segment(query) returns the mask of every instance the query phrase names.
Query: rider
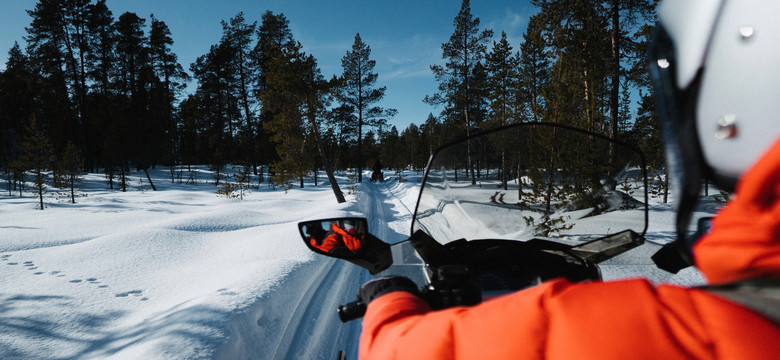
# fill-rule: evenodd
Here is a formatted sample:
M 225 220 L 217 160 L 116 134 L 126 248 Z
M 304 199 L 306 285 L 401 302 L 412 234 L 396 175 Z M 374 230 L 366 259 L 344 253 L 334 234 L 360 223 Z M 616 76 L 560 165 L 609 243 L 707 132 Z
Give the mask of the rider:
M 337 222 L 333 222 L 330 229 L 320 242 L 314 235 L 310 239 L 310 245 L 327 253 L 339 252 L 343 252 L 345 248 L 353 252 L 357 252 L 361 247 L 361 237 L 360 233 L 356 227 L 353 220 L 341 220 Z
M 372 181 L 379 180 L 377 179 L 382 180 L 382 169 L 383 165 L 381 160 L 378 158 L 372 163 L 371 168 L 373 171 L 371 178 Z
M 650 61 L 670 172 L 676 179 L 678 245 L 690 256 L 711 285 L 697 288 L 652 284 L 643 279 L 573 284 L 561 279 L 493 299 L 472 307 L 457 307 L 434 312 L 418 295 L 416 286 L 406 278 L 395 277 L 376 279 L 361 286 L 358 296 L 368 303 L 359 348 L 361 358 L 386 359 L 479 358 L 540 358 L 561 359 L 595 357 L 602 359 L 650 358 L 673 359 L 710 358 L 749 359 L 777 358 L 780 351 L 780 210 L 780 102 L 780 21 L 780 2 L 666 0 L 658 9 L 658 24 Z M 711 232 L 697 241 L 685 236 L 703 177 L 730 191 L 736 187 L 736 195 L 714 220 Z

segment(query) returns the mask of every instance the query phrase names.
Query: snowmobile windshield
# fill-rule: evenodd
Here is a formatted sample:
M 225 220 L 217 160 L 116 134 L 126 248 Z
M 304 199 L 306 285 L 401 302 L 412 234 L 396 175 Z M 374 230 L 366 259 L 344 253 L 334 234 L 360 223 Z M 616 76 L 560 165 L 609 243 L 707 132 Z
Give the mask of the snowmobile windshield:
M 442 244 L 456 240 L 503 239 L 524 241 L 539 238 L 569 243 L 591 240 L 626 230 L 632 230 L 643 235 L 647 226 L 647 185 L 644 156 L 634 148 L 611 140 L 603 136 L 556 124 L 526 123 L 502 128 L 442 147 L 432 156 L 426 171 L 412 224 L 412 233 L 420 229 Z

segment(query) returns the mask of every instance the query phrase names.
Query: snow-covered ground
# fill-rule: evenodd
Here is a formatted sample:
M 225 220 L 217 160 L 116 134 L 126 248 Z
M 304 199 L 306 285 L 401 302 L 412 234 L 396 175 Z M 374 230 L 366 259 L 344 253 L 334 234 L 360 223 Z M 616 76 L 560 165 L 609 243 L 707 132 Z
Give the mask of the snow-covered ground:
M 24 196 L 0 194 L 0 359 L 54 359 L 87 358 L 146 359 L 239 358 L 332 358 L 343 348 L 354 358 L 360 323 L 340 324 L 334 308 L 353 299 L 358 285 L 370 277 L 366 271 L 348 263 L 316 256 L 303 245 L 296 225 L 301 220 L 349 215 L 368 217 L 370 233 L 393 244 L 408 237 L 421 174 L 408 172 L 403 183 L 390 178 L 386 183 L 350 185 L 345 175 L 338 177 L 349 201 L 338 205 L 323 176 L 318 186 L 308 181 L 305 188 L 287 191 L 263 186 L 246 194 L 243 200 L 218 197 L 209 172 L 199 169 L 197 185 L 172 182 L 167 168 L 150 172 L 158 191 L 152 191 L 142 173 L 133 173 L 127 193 L 107 189 L 102 175 L 87 175 L 74 205 L 70 199 L 52 192 L 46 195 L 46 210 L 36 210 L 37 199 L 27 192 Z M 694 285 L 702 281 L 696 270 L 686 270 L 674 276 L 653 268 L 648 257 L 657 246 L 650 243 L 601 268 L 607 280 L 645 274 L 654 281 Z M 648 240 L 663 244 L 673 238 L 674 208 L 652 200 Z

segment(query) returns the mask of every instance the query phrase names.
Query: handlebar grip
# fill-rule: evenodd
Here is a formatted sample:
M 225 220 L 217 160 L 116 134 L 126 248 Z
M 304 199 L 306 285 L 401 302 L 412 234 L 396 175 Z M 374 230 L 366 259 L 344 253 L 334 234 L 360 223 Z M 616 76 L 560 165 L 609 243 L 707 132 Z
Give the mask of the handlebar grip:
M 338 307 L 338 311 L 339 319 L 344 323 L 354 320 L 358 319 L 364 316 L 366 311 L 367 305 L 358 300 L 353 302 L 342 305 Z

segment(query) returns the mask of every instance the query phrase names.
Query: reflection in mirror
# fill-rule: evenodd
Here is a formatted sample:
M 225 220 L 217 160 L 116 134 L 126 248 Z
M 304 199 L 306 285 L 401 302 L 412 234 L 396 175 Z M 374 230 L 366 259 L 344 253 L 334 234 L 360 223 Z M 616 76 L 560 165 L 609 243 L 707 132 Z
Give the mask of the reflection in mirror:
M 347 259 L 356 257 L 364 248 L 366 236 L 368 232 L 366 219 L 362 218 L 338 218 L 303 222 L 299 224 L 299 228 L 305 242 L 309 248 L 316 252 L 334 257 Z

